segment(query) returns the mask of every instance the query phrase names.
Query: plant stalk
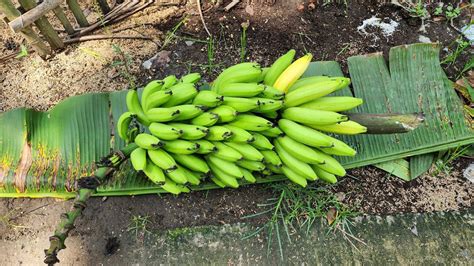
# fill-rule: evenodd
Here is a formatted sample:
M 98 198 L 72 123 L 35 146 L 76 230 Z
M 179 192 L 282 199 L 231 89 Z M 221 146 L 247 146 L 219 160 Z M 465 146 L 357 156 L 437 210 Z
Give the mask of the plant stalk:
M 125 161 L 126 161 L 132 151 L 138 147 L 135 143 L 131 143 L 118 152 L 113 152 L 101 160 L 106 165 L 98 167 L 92 177 L 84 177 L 78 180 L 78 187 L 74 201 L 70 211 L 61 215 L 61 219 L 54 232 L 54 235 L 49 238 L 50 242 L 50 247 L 45 250 L 45 257 L 44 264 L 53 265 L 59 262 L 57 255 L 59 251 L 66 248 L 65 241 L 72 229 L 74 229 L 74 223 L 77 218 L 81 216 L 83 211 L 87 207 L 86 202 L 95 192 L 97 187 L 105 182 L 112 174 L 118 166 Z

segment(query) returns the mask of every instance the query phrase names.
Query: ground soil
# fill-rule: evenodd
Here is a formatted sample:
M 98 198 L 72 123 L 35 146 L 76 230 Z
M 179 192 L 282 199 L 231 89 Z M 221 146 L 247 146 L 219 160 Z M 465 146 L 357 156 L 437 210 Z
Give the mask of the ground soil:
M 129 58 L 129 73 L 136 77 L 138 84 L 145 84 L 149 79 L 171 74 L 180 75 L 190 70 L 204 73 L 204 80 L 212 80 L 220 69 L 240 61 L 240 47 L 241 23 L 248 21 L 246 60 L 253 60 L 265 65 L 270 64 L 275 58 L 289 49 L 296 49 L 299 55 L 311 51 L 316 60 L 338 60 L 347 73 L 346 61 L 350 56 L 381 51 L 386 55 L 392 46 L 419 42 L 420 34 L 445 47 L 449 46 L 459 35 L 446 21 L 428 22 L 425 31 L 420 33 L 421 20 L 408 16 L 407 12 L 393 5 L 381 5 L 369 1 L 365 4 L 337 4 L 319 5 L 313 10 L 306 4 L 300 12 L 294 2 L 276 1 L 276 4 L 250 5 L 240 4 L 228 12 L 205 5 L 204 15 L 208 28 L 214 35 L 213 56 L 209 59 L 207 37 L 194 5 L 150 8 L 126 21 L 105 30 L 111 30 L 136 24 L 143 25 L 122 33 L 127 34 L 141 34 L 152 37 L 154 41 L 120 40 L 94 41 L 72 45 L 45 62 L 35 55 L 0 64 L 0 112 L 21 106 L 46 110 L 61 100 L 73 95 L 96 91 L 111 91 L 125 89 L 129 83 L 123 74 L 125 67 L 114 67 L 113 61 L 125 60 L 113 50 L 112 44 L 118 46 Z M 265 185 L 256 185 L 236 190 L 220 190 L 194 193 L 177 197 L 168 195 L 156 196 L 93 198 L 72 234 L 68 248 L 61 257 L 65 261 L 73 261 L 76 254 L 92 254 L 97 262 L 105 261 L 106 254 L 115 250 L 114 239 L 120 239 L 130 226 L 131 218 L 138 215 L 149 216 L 149 230 L 162 230 L 186 226 L 246 222 L 242 217 L 259 211 L 257 204 L 274 195 Z M 409 184 L 373 167 L 351 170 L 353 178 L 347 177 L 332 189 L 344 194 L 343 201 L 353 208 L 364 213 L 375 214 L 460 210 L 473 207 L 474 185 L 462 177 L 461 171 L 469 164 L 470 159 L 459 159 L 452 163 L 453 170 L 449 174 L 424 175 Z M 19 264 L 37 260 L 46 246 L 48 236 L 56 224 L 59 215 L 69 208 L 71 202 L 52 199 L 0 199 L 0 244 L 7 253 L 21 254 Z M 390 18 L 399 23 L 392 36 L 384 36 L 378 28 L 367 28 L 368 36 L 357 30 L 363 20 L 371 17 Z M 12 35 L 5 26 L 0 25 L 0 54 L 10 54 L 20 46 L 21 38 Z M 445 67 L 448 76 L 453 79 L 467 60 L 470 54 L 463 53 L 455 64 Z M 161 50 L 169 51 L 148 70 L 142 68 L 141 63 Z M 175 32 L 175 39 L 166 33 L 186 17 L 186 23 Z M 454 23 L 459 26 L 470 14 L 465 14 Z M 442 57 L 450 51 L 443 50 Z M 252 219 L 256 224 L 263 221 Z

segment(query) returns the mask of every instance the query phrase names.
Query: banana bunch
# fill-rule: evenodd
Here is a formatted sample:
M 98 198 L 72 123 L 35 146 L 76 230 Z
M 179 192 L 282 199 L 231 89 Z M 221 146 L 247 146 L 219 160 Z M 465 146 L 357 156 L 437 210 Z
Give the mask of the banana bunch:
M 117 121 L 117 135 L 127 142 L 135 142 L 138 148 L 131 153 L 130 160 L 134 169 L 143 172 L 150 180 L 169 192 L 175 194 L 189 191 L 188 185 L 199 185 L 207 179 L 221 187 L 238 188 L 240 179 L 253 184 L 261 176 L 276 174 L 285 175 L 288 179 L 302 186 L 306 186 L 308 180 L 313 181 L 319 179 L 331 183 L 337 182 L 336 176 L 345 176 L 345 170 L 331 155 L 354 156 L 356 151 L 341 141 L 322 132 L 338 134 L 358 134 L 366 131 L 365 127 L 349 120 L 346 115 L 338 113 L 354 108 L 362 103 L 361 99 L 350 97 L 339 97 L 325 96 L 350 85 L 347 78 L 321 76 L 301 78 L 311 60 L 311 53 L 294 61 L 295 51 L 291 50 L 278 59 L 268 68 L 261 68 L 259 64 L 249 62 L 237 64 L 224 70 L 211 85 L 210 90 L 200 90 L 197 85 L 201 78 L 200 73 L 192 73 L 179 78 L 172 75 L 160 80 L 155 80 L 146 85 L 140 95 L 137 90 L 129 90 L 126 97 L 127 111 Z

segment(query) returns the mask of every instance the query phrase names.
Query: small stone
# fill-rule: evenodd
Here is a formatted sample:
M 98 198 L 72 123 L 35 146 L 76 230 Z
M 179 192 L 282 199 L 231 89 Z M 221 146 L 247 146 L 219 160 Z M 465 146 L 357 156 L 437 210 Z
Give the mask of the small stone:
M 190 40 L 186 41 L 185 40 L 185 44 L 188 46 L 192 46 L 194 43 L 194 41 L 188 41 Z
M 474 163 L 472 164 L 470 164 L 463 172 L 463 176 L 467 179 L 472 183 L 474 183 Z
M 430 43 L 432 42 L 429 37 L 427 37 L 423 35 L 419 35 L 419 39 L 418 37 L 419 42 L 424 43 Z

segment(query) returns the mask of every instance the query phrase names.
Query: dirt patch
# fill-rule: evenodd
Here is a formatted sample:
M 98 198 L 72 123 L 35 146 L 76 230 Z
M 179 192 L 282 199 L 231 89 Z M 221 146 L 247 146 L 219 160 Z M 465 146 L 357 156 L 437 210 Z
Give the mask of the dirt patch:
M 344 196 L 344 202 L 350 206 L 361 212 L 371 214 L 389 214 L 403 212 L 419 212 L 448 211 L 464 209 L 468 209 L 474 206 L 474 184 L 470 182 L 463 176 L 461 171 L 467 167 L 470 162 L 468 159 L 459 159 L 452 163 L 453 170 L 448 173 L 439 172 L 435 167 L 425 174 L 410 182 L 406 182 L 385 172 L 373 167 L 368 167 L 351 170 L 349 174 L 354 177 L 347 177 L 333 188 L 336 193 L 342 192 Z
M 190 71 L 202 71 L 205 80 L 212 80 L 221 69 L 241 60 L 241 22 L 249 21 L 245 59 L 268 65 L 279 55 L 293 48 L 300 54 L 312 52 L 316 60 L 338 60 L 347 73 L 347 58 L 354 55 L 382 51 L 387 55 L 390 47 L 417 42 L 422 35 L 445 47 L 455 39 L 457 34 L 446 22 L 428 23 L 425 34 L 418 32 L 422 21 L 407 17 L 406 13 L 393 6 L 373 3 L 344 5 L 340 4 L 319 5 L 313 10 L 297 11 L 294 5 L 282 4 L 280 0 L 274 5 L 253 6 L 251 11 L 240 4 L 229 13 L 214 9 L 204 12 L 206 22 L 214 37 L 213 53 L 209 53 L 209 45 L 192 1 L 186 10 L 174 7 L 147 9 L 146 16 L 136 16 L 112 28 L 125 27 L 132 24 L 151 23 L 122 33 L 147 35 L 154 37 L 154 42 L 128 40 L 94 41 L 71 46 L 48 61 L 42 61 L 35 55 L 0 65 L 0 81 L 2 85 L 0 103 L 0 111 L 24 106 L 44 110 L 69 96 L 90 92 L 122 90 L 127 87 L 128 82 L 112 64 L 118 58 L 111 45 L 118 45 L 131 58 L 130 69 L 140 85 L 151 79 L 169 74 L 180 75 Z M 104 253 L 113 254 L 120 246 L 120 239 L 125 236 L 133 216 L 149 216 L 148 230 L 158 230 L 199 225 L 246 222 L 242 217 L 262 210 L 256 206 L 274 195 L 264 186 L 256 185 L 234 190 L 219 190 L 193 193 L 176 197 L 170 195 L 130 197 L 95 198 L 90 201 L 84 215 L 79 221 L 66 250 L 60 258 L 72 263 L 78 254 L 91 253 L 95 262 L 107 261 Z M 346 177 L 333 189 L 345 193 L 345 202 L 361 212 L 378 214 L 385 213 L 443 211 L 469 208 L 473 207 L 474 185 L 461 177 L 461 172 L 468 160 L 458 160 L 453 163 L 454 169 L 449 175 L 433 177 L 428 174 L 408 183 L 372 167 L 350 171 L 356 179 Z M 5 254 L 21 253 L 20 260 L 24 262 L 38 261 L 60 214 L 70 207 L 71 202 L 51 199 L 0 199 L 0 245 Z M 386 36 L 380 28 L 367 26 L 365 35 L 356 29 L 373 16 L 380 18 L 385 24 L 395 20 L 398 25 L 392 35 Z M 169 44 L 163 49 L 170 52 L 170 62 L 146 70 L 141 67 L 143 61 L 155 55 L 167 39 Z M 1 53 L 9 53 L 18 47 L 21 41 L 1 25 L 0 32 Z M 467 55 L 461 55 L 459 61 L 446 70 L 451 79 L 466 62 Z M 188 14 L 188 20 L 176 31 L 175 36 L 166 33 L 184 18 L 183 14 Z M 251 219 L 257 224 L 263 220 Z

